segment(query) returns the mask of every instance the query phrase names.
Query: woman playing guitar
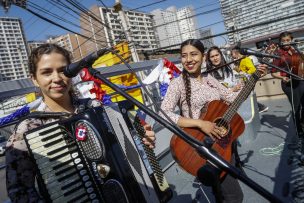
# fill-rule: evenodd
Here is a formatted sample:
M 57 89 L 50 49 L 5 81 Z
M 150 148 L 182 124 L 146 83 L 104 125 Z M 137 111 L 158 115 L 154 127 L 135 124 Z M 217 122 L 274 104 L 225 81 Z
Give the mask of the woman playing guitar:
M 276 78 L 281 79 L 281 86 L 283 91 L 287 96 L 292 108 L 293 117 L 294 121 L 296 127 L 299 140 L 299 145 L 303 154 L 304 151 L 304 132 L 301 126 L 301 122 L 300 118 L 303 117 L 304 97 L 304 80 L 300 80 L 292 78 L 285 73 L 281 72 L 277 72 L 274 68 L 272 71 L 272 76 Z M 304 76 L 303 68 L 304 61 L 300 55 L 291 45 L 293 38 L 292 34 L 289 32 L 284 32 L 280 34 L 279 39 L 280 45 L 276 52 L 277 55 L 281 56 L 281 59 L 277 59 L 273 61 L 273 64 L 281 68 L 285 68 L 289 71 L 291 71 L 301 77 Z
M 201 67 L 203 62 L 204 52 L 205 51 L 204 46 L 199 40 L 190 39 L 185 41 L 181 45 L 181 60 L 183 67 L 183 71 L 181 76 L 172 80 L 169 86 L 161 107 L 164 111 L 171 119 L 174 122 L 180 127 L 196 129 L 210 137 L 214 140 L 225 140 L 226 133 L 224 129 L 216 124 L 215 122 L 206 120 L 200 119 L 201 112 L 205 112 L 209 103 L 215 100 L 223 100 L 226 102 L 231 103 L 237 96 L 239 92 L 234 92 L 220 84 L 216 79 L 209 75 L 201 74 Z M 226 175 L 221 181 L 220 188 L 213 188 L 216 196 L 217 202 L 222 202 L 223 200 L 226 202 L 242 202 L 243 196 L 240 186 L 237 180 L 229 175 Z M 175 109 L 178 104 L 181 112 L 181 115 L 175 113 Z M 192 156 L 187 160 L 193 161 Z M 231 148 L 229 156 L 231 158 Z M 196 174 L 197 170 L 191 174 Z

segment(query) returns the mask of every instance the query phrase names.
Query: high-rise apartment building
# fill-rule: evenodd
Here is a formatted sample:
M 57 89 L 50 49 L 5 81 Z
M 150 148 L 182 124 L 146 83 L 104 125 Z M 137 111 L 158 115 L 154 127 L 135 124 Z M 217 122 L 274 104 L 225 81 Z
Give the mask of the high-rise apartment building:
M 220 0 L 222 10 L 222 14 L 224 18 L 225 26 L 227 31 L 232 31 L 257 24 L 262 22 L 269 21 L 274 21 L 264 25 L 253 27 L 228 34 L 229 43 L 233 44 L 239 41 L 245 42 L 253 40 L 258 38 L 262 40 L 264 38 L 271 35 L 277 35 L 281 32 L 286 31 L 296 31 L 303 28 L 304 24 L 304 20 L 303 15 L 298 15 L 297 17 L 289 18 L 279 21 L 278 19 L 286 17 L 304 12 L 304 0 L 279 0 L 275 1 L 271 0 L 253 0 L 249 1 L 235 0 Z
M 21 20 L 17 18 L 5 17 L 0 17 L 0 72 L 1 74 L 0 81 L 11 80 L 26 78 L 29 76 L 28 67 L 28 52 L 25 38 L 22 26 Z
M 182 41 L 184 41 L 191 38 L 199 38 L 199 33 L 197 32 L 197 28 L 196 21 L 194 17 L 192 17 L 194 14 L 192 7 L 184 7 L 179 9 L 178 9 L 176 13 L 177 14 L 177 18 L 181 33 L 181 37 Z
M 178 23 L 177 14 L 176 15 L 177 9 L 173 6 L 166 9 L 167 10 L 158 9 L 154 10 L 150 13 L 154 15 L 153 19 L 156 32 L 156 37 L 160 48 L 178 44 L 180 44 L 182 40 L 181 38 L 181 34 L 180 27 Z
M 29 56 L 33 50 L 41 45 L 42 45 L 47 42 L 44 41 L 28 41 L 27 43 L 29 52 Z
M 81 34 L 88 37 L 87 38 L 83 43 L 82 47 L 82 51 L 83 55 L 87 55 L 94 51 L 96 51 L 109 46 L 113 45 L 109 39 L 109 36 L 107 36 L 106 30 L 102 24 L 104 22 L 102 19 L 100 11 L 100 7 L 96 6 L 93 6 L 90 10 L 94 17 L 90 17 L 85 13 L 81 13 L 80 18 L 80 20 Z
M 190 7 L 185 7 L 178 9 L 176 9 L 175 5 L 164 10 L 160 9 L 153 10 L 150 14 L 153 14 L 154 25 L 156 30 L 156 33 L 160 48 L 161 47 L 165 47 L 175 45 L 179 45 L 183 41 L 192 38 L 199 38 L 199 34 L 196 29 L 197 28 L 195 20 L 192 16 L 194 15 L 194 10 Z M 179 46 L 171 47 L 172 48 L 176 48 Z
M 88 54 L 87 50 L 84 49 L 85 44 L 84 46 L 85 39 L 82 37 L 76 34 L 65 34 L 67 35 L 56 36 L 52 37 L 47 40 L 47 42 L 52 43 L 54 43 L 66 49 L 71 52 L 72 56 L 72 61 L 77 61 L 81 59 L 87 55 Z
M 104 47 L 112 46 L 127 39 L 124 33 L 122 23 L 119 14 L 112 8 L 107 8 L 95 6 L 89 10 L 94 14 L 94 18 L 88 16 L 84 14 L 81 15 L 80 21 L 81 29 L 82 27 L 81 33 L 91 38 L 85 44 L 86 48 L 89 52 L 92 51 L 98 50 Z M 125 14 L 127 19 L 127 23 L 132 37 L 133 42 L 132 45 L 134 44 L 137 50 L 152 50 L 157 48 L 155 33 L 153 29 L 152 20 L 152 15 L 142 12 L 125 10 Z
M 199 30 L 200 35 L 199 38 L 206 38 L 212 36 L 212 32 L 210 28 L 207 29 Z M 214 46 L 214 43 L 213 38 L 209 38 L 207 39 L 201 40 L 203 43 L 206 49 L 210 48 L 210 47 Z

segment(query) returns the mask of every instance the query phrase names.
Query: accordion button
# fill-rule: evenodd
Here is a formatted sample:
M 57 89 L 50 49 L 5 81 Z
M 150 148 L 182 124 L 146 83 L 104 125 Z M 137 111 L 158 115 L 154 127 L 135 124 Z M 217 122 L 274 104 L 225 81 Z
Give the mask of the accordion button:
M 80 173 L 81 176 L 85 175 L 87 172 L 86 170 L 81 170 Z
M 80 163 L 81 159 L 80 158 L 76 158 L 74 161 L 75 165 L 76 164 Z
M 89 193 L 91 193 L 95 190 L 91 187 L 87 189 L 88 194 Z
M 86 175 L 82 178 L 84 182 L 88 181 L 89 180 L 89 176 L 87 175 Z
M 96 194 L 95 193 L 91 193 L 93 194 L 90 194 L 89 198 L 90 196 L 90 199 L 95 199 L 96 198 Z
M 90 187 L 92 184 L 92 182 L 90 181 L 86 182 L 85 183 L 85 187 Z
M 71 156 L 73 157 L 71 158 L 75 158 L 78 157 L 78 153 L 76 152 L 74 154 L 73 152 Z
M 78 170 L 81 170 L 83 168 L 83 164 L 78 164 L 77 167 Z

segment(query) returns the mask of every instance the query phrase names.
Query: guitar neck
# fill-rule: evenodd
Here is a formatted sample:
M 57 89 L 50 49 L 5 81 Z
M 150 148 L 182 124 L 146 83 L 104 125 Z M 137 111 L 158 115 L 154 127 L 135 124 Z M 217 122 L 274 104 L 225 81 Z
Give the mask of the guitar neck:
M 223 117 L 224 120 L 228 122 L 230 122 L 232 118 L 235 114 L 240 106 L 247 98 L 251 92 L 254 88 L 256 83 L 259 79 L 261 77 L 261 73 L 258 71 L 256 71 L 256 72 L 252 74 L 241 91 L 236 98 L 230 105 L 228 110 L 225 113 Z

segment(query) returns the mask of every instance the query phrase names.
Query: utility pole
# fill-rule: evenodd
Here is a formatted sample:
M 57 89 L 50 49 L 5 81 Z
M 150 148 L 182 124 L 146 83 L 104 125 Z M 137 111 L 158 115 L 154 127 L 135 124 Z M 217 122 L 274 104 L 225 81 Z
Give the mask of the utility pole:
M 133 62 L 139 62 L 139 58 L 136 50 L 135 45 L 133 42 L 131 34 L 129 30 L 129 28 L 127 18 L 122 8 L 122 4 L 121 4 L 120 0 L 115 0 L 114 10 L 118 12 L 122 22 L 123 30 L 126 36 L 127 40 L 129 44 L 129 46 L 131 53 Z
M 139 62 L 139 58 L 136 50 L 135 45 L 132 39 L 131 33 L 130 33 L 128 21 L 126 16 L 122 8 L 122 6 L 120 0 L 115 0 L 114 10 L 119 13 L 119 15 L 121 19 L 124 32 L 126 37 L 129 44 L 129 49 L 130 49 L 133 61 L 134 62 Z M 150 106 L 151 106 L 150 108 L 155 111 L 156 110 L 154 105 L 152 105 L 153 103 L 153 102 L 150 97 L 148 97 L 145 93 L 145 92 L 142 87 L 141 89 L 143 98 L 145 105 Z M 146 77 L 143 71 L 140 71 L 136 73 L 136 74 L 140 80 L 142 80 Z M 152 91 L 151 87 L 147 87 L 148 91 L 150 92 Z

